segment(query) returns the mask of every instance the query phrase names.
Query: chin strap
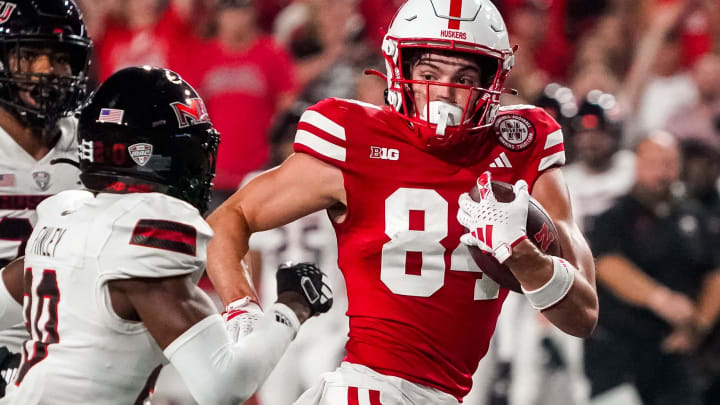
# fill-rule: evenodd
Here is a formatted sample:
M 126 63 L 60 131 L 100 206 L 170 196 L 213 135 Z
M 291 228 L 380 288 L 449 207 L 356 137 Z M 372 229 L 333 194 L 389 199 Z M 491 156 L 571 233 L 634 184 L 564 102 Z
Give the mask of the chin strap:
M 79 169 L 80 167 L 79 162 L 76 161 L 68 158 L 58 158 L 56 159 L 52 159 L 50 162 L 51 165 L 60 164 L 69 164 Z

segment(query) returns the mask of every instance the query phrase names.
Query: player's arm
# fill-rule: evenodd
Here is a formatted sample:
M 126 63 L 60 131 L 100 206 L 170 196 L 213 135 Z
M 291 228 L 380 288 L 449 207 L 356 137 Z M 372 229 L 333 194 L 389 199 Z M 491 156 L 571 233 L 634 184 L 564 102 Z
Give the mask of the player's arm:
M 4 330 L 8 328 L 23 322 L 22 306 L 24 291 L 24 258 L 20 257 L 12 261 L 5 267 L 0 270 L 2 274 L 2 282 L 0 286 L 0 330 Z
M 118 315 L 125 319 L 140 319 L 182 377 L 193 396 L 200 404 L 237 404 L 247 400 L 267 377 L 294 337 L 301 323 L 314 314 L 327 311 L 332 303 L 331 293 L 323 281 L 324 276 L 318 269 L 306 264 L 282 267 L 278 272 L 278 300 L 255 325 L 253 333 L 233 342 L 208 296 L 193 283 L 189 275 L 161 278 L 134 278 L 109 281 L 113 308 Z M 300 286 L 303 275 L 309 277 L 311 286 L 304 278 L 304 285 Z M 314 289 L 315 295 L 307 294 Z
M 598 300 L 595 285 L 595 269 L 592 254 L 586 241 L 573 219 L 569 194 L 561 170 L 554 168 L 543 173 L 536 181 L 532 196 L 546 209 L 557 229 L 564 259 L 574 267 L 575 274 L 568 292 L 560 301 L 543 311 L 544 315 L 556 326 L 567 333 L 581 337 L 588 337 L 592 332 L 597 322 L 598 312 Z M 525 290 L 533 291 L 545 286 L 554 274 L 554 262 L 551 257 L 542 253 L 530 241 L 526 240 L 514 246 L 512 255 L 506 262 Z
M 544 253 L 528 240 L 526 227 L 529 201 L 528 185 L 522 179 L 513 186 L 515 198 L 508 202 L 497 201 L 492 191 L 490 173 L 485 171 L 478 179 L 479 201 L 473 200 L 467 192 L 460 196 L 457 220 L 470 231 L 460 238 L 463 243 L 476 247 L 493 256 L 501 263 L 507 265 L 519 282 L 524 293 L 532 307 L 543 312 L 550 321 L 566 333 L 585 338 L 591 334 L 597 322 L 598 306 L 592 257 L 588 246 L 573 220 L 568 192 L 561 172 L 557 169 L 551 169 L 541 174 L 536 182 L 533 194 L 548 212 L 558 232 L 558 238 L 564 257 L 551 256 Z
M 214 232 L 214 236 L 209 244 L 208 253 L 207 272 L 224 305 L 246 296 L 257 299 L 245 273 L 242 261 L 248 250 L 248 243 L 251 233 L 281 226 L 318 210 L 337 207 L 341 212 L 345 205 L 345 193 L 342 173 L 339 169 L 305 153 L 295 153 L 280 166 L 257 177 L 242 188 L 215 210 L 208 220 Z

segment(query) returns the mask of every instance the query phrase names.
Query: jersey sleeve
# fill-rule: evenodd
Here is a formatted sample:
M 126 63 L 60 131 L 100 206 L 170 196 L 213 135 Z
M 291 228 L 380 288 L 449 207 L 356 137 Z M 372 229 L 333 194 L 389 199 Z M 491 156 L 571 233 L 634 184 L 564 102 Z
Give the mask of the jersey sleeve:
M 551 116 L 542 108 L 536 107 L 530 111 L 532 119 L 537 131 L 537 141 L 529 169 L 536 171 L 538 175 L 551 168 L 563 166 L 566 162 L 564 143 L 564 137 L 561 127 L 552 116 Z
M 302 115 L 299 121 L 294 143 L 294 152 L 306 153 L 328 164 L 341 168 L 345 167 L 347 159 L 347 145 L 346 130 L 344 125 L 345 117 L 345 110 L 336 99 L 326 99 L 308 108 Z
M 91 192 L 84 190 L 65 190 L 50 197 L 44 200 L 37 205 L 36 211 L 38 218 L 50 218 L 56 215 L 60 212 L 67 211 L 74 211 L 89 200 L 92 200 L 93 196 Z
M 179 200 L 163 195 L 153 193 L 133 201 L 132 205 L 110 225 L 110 234 L 99 256 L 100 271 L 106 279 L 153 278 L 171 277 L 202 272 L 205 268 L 207 245 L 212 235 L 211 229 L 195 208 Z

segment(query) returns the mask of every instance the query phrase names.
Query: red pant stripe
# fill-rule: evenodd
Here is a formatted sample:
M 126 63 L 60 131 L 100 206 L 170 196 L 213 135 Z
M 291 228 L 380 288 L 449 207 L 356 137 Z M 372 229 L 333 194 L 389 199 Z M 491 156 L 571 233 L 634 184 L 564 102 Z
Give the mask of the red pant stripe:
M 382 405 L 380 399 L 380 391 L 374 390 L 369 390 L 370 405 Z
M 348 387 L 348 397 L 347 399 L 348 405 L 359 405 L 358 388 L 356 387 Z

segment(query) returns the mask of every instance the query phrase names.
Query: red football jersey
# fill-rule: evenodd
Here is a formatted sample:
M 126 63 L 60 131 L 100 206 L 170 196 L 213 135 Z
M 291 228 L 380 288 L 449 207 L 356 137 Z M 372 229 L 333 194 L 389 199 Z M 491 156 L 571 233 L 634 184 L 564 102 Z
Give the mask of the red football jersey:
M 308 109 L 301 118 L 294 145 L 296 151 L 309 154 L 342 170 L 347 197 L 347 214 L 343 223 L 335 224 L 339 253 L 339 266 L 346 280 L 349 305 L 348 313 L 350 329 L 346 361 L 367 366 L 380 373 L 396 376 L 446 392 L 460 399 L 470 391 L 474 371 L 487 350 L 503 301 L 509 292 L 484 275 L 471 258 L 468 248 L 458 241 L 465 229 L 456 221 L 459 194 L 470 190 L 479 174 L 489 169 L 494 179 L 513 183 L 522 177 L 531 187 L 542 171 L 565 163 L 562 134 L 558 124 L 539 107 L 517 106 L 502 108 L 492 131 L 487 132 L 476 164 L 464 167 L 438 158 L 413 142 L 418 137 L 405 121 L 385 108 L 349 100 L 327 99 Z

